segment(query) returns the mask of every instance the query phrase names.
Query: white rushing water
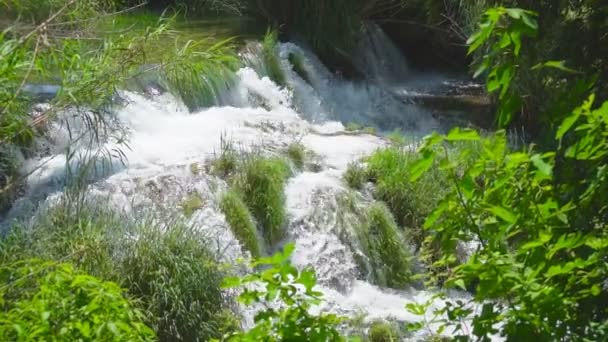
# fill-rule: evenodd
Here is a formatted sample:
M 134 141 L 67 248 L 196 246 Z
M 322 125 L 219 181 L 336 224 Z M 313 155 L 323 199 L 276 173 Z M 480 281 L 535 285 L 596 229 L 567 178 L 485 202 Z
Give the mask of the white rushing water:
M 380 136 L 367 134 L 346 134 L 343 123 L 352 122 L 376 125 L 381 129 L 399 128 L 412 135 L 420 136 L 437 128 L 437 123 L 421 109 L 398 100 L 373 83 L 352 83 L 335 76 L 323 66 L 313 54 L 291 43 L 283 43 L 279 51 L 288 86 L 281 88 L 252 68 L 247 67 L 238 71 L 236 84 L 224 98 L 229 98 L 231 105 L 212 107 L 190 114 L 181 102 L 169 94 L 150 97 L 130 92 L 121 93 L 127 104 L 117 110 L 116 116 L 128 138 L 128 148 L 112 139 L 95 149 L 85 144 L 72 146 L 71 153 L 91 155 L 103 150 L 122 151 L 125 165 L 111 156 L 104 159 L 114 161 L 89 186 L 90 194 L 108 198 L 111 204 L 128 212 L 137 212 L 144 208 L 176 208 L 190 194 L 197 192 L 203 199 L 204 205 L 190 220 L 213 237 L 213 247 L 227 262 L 246 255 L 233 236 L 218 206 L 218 198 L 227 187 L 225 181 L 204 172 L 204 166 L 220 148 L 221 140 L 227 140 L 246 150 L 257 149 L 268 155 L 277 154 L 293 142 L 300 142 L 318 157 L 319 170 L 297 173 L 289 179 L 286 191 L 289 222 L 286 241 L 295 241 L 297 247 L 292 261 L 299 267 L 313 266 L 318 274 L 320 288 L 326 295 L 326 303 L 318 309 L 354 316 L 364 312 L 368 319 L 395 319 L 401 321 L 416 321 L 421 319 L 408 313 L 404 308 L 407 303 L 423 303 L 431 297 L 431 293 L 413 289 L 401 291 L 384 289 L 371 284 L 357 267 L 353 250 L 340 236 L 345 228 L 338 222 L 340 209 L 339 198 L 350 192 L 341 177 L 349 164 L 387 145 L 387 140 Z M 31 173 L 27 181 L 26 194 L 16 202 L 8 217 L 13 218 L 35 209 L 41 200 L 60 194 L 65 183 L 66 171 L 77 164 L 66 165 L 69 134 L 65 125 L 56 124 L 51 127 L 47 144 L 48 156 L 27 161 L 24 172 Z M 289 61 L 290 54 L 301 56 L 308 80 L 297 74 Z M 369 193 L 354 194 L 360 206 L 366 206 L 371 200 Z M 69 132 L 79 131 L 77 122 L 73 122 Z M 202 172 L 193 172 L 193 165 L 197 165 Z

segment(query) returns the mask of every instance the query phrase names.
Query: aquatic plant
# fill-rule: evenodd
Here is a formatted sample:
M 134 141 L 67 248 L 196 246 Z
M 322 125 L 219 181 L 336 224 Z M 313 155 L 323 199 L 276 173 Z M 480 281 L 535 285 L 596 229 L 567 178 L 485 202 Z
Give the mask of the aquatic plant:
M 371 206 L 367 213 L 367 223 L 361 227 L 360 238 L 364 251 L 369 258 L 371 265 L 371 270 L 377 283 L 393 288 L 402 288 L 412 284 L 414 272 L 413 265 L 413 256 L 409 249 L 408 242 L 404 238 L 396 224 L 391 213 L 385 205 L 380 202 Z
M 412 166 L 420 157 L 417 153 L 408 151 L 406 147 L 390 147 L 376 152 L 367 159 L 367 173 L 370 179 L 374 182 L 376 187 L 374 193 L 375 198 L 385 202 L 393 214 L 397 222 L 404 230 L 413 243 L 417 246 L 421 245 L 424 238 L 422 227 L 424 220 L 442 198 L 446 191 L 447 176 L 437 168 L 433 168 L 430 172 L 417 182 L 411 182 L 409 178 Z
M 306 155 L 306 150 L 303 144 L 297 142 L 289 144 L 286 151 L 287 155 L 297 168 L 301 170 L 304 168 L 305 161 Z
M 192 217 L 195 212 L 203 207 L 205 203 L 204 199 L 201 196 L 198 192 L 194 192 L 190 194 L 182 201 L 181 206 L 184 215 L 188 218 Z
M 236 181 L 238 189 L 242 192 L 244 201 L 250 209 L 260 227 L 266 242 L 271 246 L 278 242 L 284 235 L 284 228 L 286 222 L 285 199 L 284 189 L 287 177 L 289 176 L 289 169 L 285 161 L 279 158 L 269 158 L 254 154 L 245 157 L 242 173 Z
M 358 163 L 354 162 L 349 164 L 343 176 L 344 181 L 346 181 L 347 185 L 351 188 L 355 190 L 361 190 L 364 184 L 368 179 L 367 172 L 366 168 Z
M 266 33 L 263 40 L 262 45 L 262 52 L 264 63 L 268 77 L 278 85 L 281 86 L 286 86 L 286 80 L 285 75 L 281 67 L 280 60 L 278 56 L 278 31 L 269 29 Z
M 233 233 L 246 250 L 248 250 L 255 259 L 262 255 L 262 248 L 260 244 L 261 239 L 260 238 L 253 217 L 248 208 L 241 198 L 241 194 L 234 190 L 230 190 L 221 197 L 220 204 L 220 208 L 224 214 L 229 225 Z

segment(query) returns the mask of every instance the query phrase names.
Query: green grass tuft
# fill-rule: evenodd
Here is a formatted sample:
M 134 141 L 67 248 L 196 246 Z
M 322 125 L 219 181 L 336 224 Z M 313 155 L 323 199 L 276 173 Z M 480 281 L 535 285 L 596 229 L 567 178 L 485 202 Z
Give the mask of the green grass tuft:
M 181 207 L 184 215 L 188 218 L 192 217 L 196 211 L 204 207 L 205 202 L 201 195 L 196 192 L 188 195 L 181 204 Z
M 304 146 L 300 143 L 294 142 L 289 145 L 286 151 L 287 155 L 298 169 L 302 170 L 304 167 L 306 155 L 306 150 Z
M 354 132 L 359 131 L 364 128 L 363 127 L 362 125 L 354 122 L 350 122 L 345 126 L 345 130 L 348 132 Z
M 286 221 L 285 199 L 284 188 L 286 180 L 289 175 L 289 169 L 284 160 L 277 158 L 267 158 L 257 155 L 253 155 L 248 157 L 243 166 L 243 172 L 239 180 L 237 181 L 245 202 L 260 225 L 266 242 L 272 246 L 284 236 L 284 228 Z
M 411 284 L 414 273 L 413 268 L 413 257 L 393 218 L 392 214 L 384 204 L 377 203 L 370 208 L 367 214 L 367 223 L 363 228 L 360 238 L 371 263 L 371 268 L 376 280 L 379 284 L 393 288 L 403 288 Z
M 415 245 L 419 247 L 424 239 L 424 233 L 422 227 L 424 221 L 444 195 L 447 188 L 447 175 L 441 172 L 438 168 L 434 168 L 416 182 L 411 182 L 409 178 L 411 165 L 420 158 L 417 154 L 398 147 L 391 147 L 376 152 L 368 158 L 368 177 L 377 184 L 374 195 L 377 199 L 385 202 L 393 214 L 398 224 L 405 229 Z
M 366 169 L 358 163 L 350 163 L 346 171 L 343 176 L 343 178 L 350 188 L 357 190 L 362 190 L 363 186 L 368 179 Z
M 275 30 L 268 30 L 264 38 L 262 45 L 262 52 L 267 73 L 268 73 L 268 77 L 278 85 L 281 86 L 286 86 L 286 81 L 284 73 L 281 67 L 279 58 L 277 53 L 278 37 L 278 32 Z
M 383 322 L 376 322 L 371 325 L 368 333 L 368 337 L 370 342 L 395 342 L 399 341 L 399 335 L 395 328 L 391 324 Z
M 226 178 L 235 173 L 239 163 L 239 155 L 232 141 L 228 140 L 222 135 L 220 143 L 220 153 L 210 162 L 208 171 L 212 174 L 218 176 L 222 178 Z
M 157 227 L 149 226 L 144 223 L 137 228 L 138 238 L 127 244 L 124 259 L 121 264 L 120 270 L 129 292 L 137 298 L 141 298 L 146 310 L 152 315 L 151 323 L 156 329 L 160 341 L 176 340 L 193 341 L 220 337 L 224 332 L 226 300 L 222 292 L 221 285 L 223 277 L 213 256 L 205 246 L 209 243 L 197 229 L 181 225 L 173 225 L 162 231 Z
M 60 203 L 37 216 L 32 226 L 14 227 L 11 233 L 0 240 L 0 263 L 4 265 L 33 257 L 72 263 L 77 269 L 107 281 L 113 281 L 126 288 L 128 297 L 137 299 L 137 305 L 145 312 L 145 323 L 154 328 L 161 341 L 176 340 L 207 340 L 220 337 L 230 329 L 237 329 L 236 325 L 228 328 L 225 322 L 235 322 L 226 318 L 230 316 L 226 311 L 232 303 L 223 296 L 220 285 L 224 275 L 214 256 L 208 249 L 210 242 L 205 234 L 194 228 L 186 226 L 180 218 L 150 217 L 141 220 L 128 215 L 120 214 L 100 204 L 86 203 L 75 203 L 65 198 Z
M 231 190 L 221 197 L 220 207 L 224 214 L 228 223 L 231 227 L 232 231 L 241 244 L 248 250 L 254 258 L 259 258 L 262 254 L 262 249 L 260 245 L 260 241 L 254 220 L 249 210 L 238 192 Z

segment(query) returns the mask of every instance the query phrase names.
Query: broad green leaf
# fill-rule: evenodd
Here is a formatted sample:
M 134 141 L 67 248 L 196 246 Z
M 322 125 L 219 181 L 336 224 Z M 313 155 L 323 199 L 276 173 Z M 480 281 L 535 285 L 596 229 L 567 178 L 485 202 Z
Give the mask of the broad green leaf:
M 556 139 L 562 139 L 563 137 L 572 127 L 578 120 L 581 114 L 581 110 L 579 109 L 574 111 L 571 115 L 564 119 L 558 130 L 556 134 Z
M 546 61 L 548 62 L 540 63 L 532 67 L 532 70 L 537 70 L 545 68 L 551 68 L 560 70 L 568 73 L 575 74 L 580 74 L 580 72 L 576 70 L 566 67 L 565 62 L 566 61 Z
M 449 141 L 476 141 L 480 140 L 480 138 L 479 134 L 476 130 L 470 129 L 463 129 L 456 127 L 450 131 L 446 138 Z
M 415 182 L 425 173 L 432 167 L 434 160 L 434 154 L 429 151 L 425 151 L 428 153 L 423 154 L 423 157 L 412 164 L 410 171 L 410 175 L 409 177 L 410 181 Z
M 515 223 L 517 220 L 517 216 L 507 209 L 503 207 L 497 206 L 489 206 L 486 210 L 505 221 L 509 223 Z
M 530 158 L 533 164 L 541 173 L 542 174 L 549 177 L 552 176 L 552 171 L 553 167 L 550 163 L 545 162 L 540 154 L 535 154 L 537 155 L 534 155 Z

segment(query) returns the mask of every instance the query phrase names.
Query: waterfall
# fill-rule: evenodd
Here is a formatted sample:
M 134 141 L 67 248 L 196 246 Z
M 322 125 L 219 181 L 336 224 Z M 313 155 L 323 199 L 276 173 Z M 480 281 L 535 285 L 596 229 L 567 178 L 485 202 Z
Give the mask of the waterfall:
M 372 82 L 351 82 L 333 74 L 308 50 L 291 43 L 283 43 L 278 46 L 281 67 L 286 76 L 288 86 L 280 87 L 264 76 L 253 48 L 243 58 L 253 62 L 237 72 L 235 85 L 222 95 L 222 104 L 190 114 L 183 104 L 168 93 L 153 97 L 126 91 L 121 92 L 125 105 L 116 109 L 114 114 L 122 135 L 128 137 L 128 147 L 121 145 L 119 137 L 108 137 L 97 144 L 70 145 L 70 136 L 79 123 L 74 121 L 71 128 L 59 123 L 51 125 L 45 143 L 50 146 L 48 154 L 27 161 L 23 171 L 28 177 L 24 196 L 15 203 L 4 222 L 30 215 L 38 207 L 62 194 L 67 170 L 78 168 L 78 163 L 66 164 L 70 154 L 103 155 L 98 163 L 110 165 L 89 181 L 88 195 L 106 199 L 112 206 L 134 214 L 145 208 L 164 209 L 175 208 L 189 192 L 196 191 L 202 196 L 204 205 L 190 219 L 192 223 L 212 236 L 222 259 L 228 262 L 247 255 L 239 246 L 218 206 L 218 199 L 228 186 L 225 181 L 204 171 L 196 174 L 191 171 L 192 164 L 205 165 L 218 149 L 222 139 L 228 139 L 245 150 L 255 149 L 266 154 L 273 154 L 297 140 L 320 159 L 320 170 L 299 172 L 289 179 L 286 191 L 289 222 L 286 240 L 295 241 L 297 247 L 292 261 L 299 267 L 312 266 L 317 270 L 320 290 L 326 293 L 326 303 L 317 309 L 353 316 L 365 311 L 368 319 L 391 318 L 409 322 L 421 320 L 404 310 L 405 304 L 426 302 L 433 293 L 413 289 L 401 291 L 384 289 L 371 284 L 358 268 L 355 255 L 358 251 L 341 239 L 342 229 L 353 229 L 340 226 L 336 213 L 340 211 L 338 198 L 350 192 L 341 178 L 349 163 L 388 145 L 386 138 L 372 134 L 346 134 L 344 124 L 352 121 L 386 130 L 399 128 L 412 134 L 421 135 L 438 128 L 432 117 L 417 106 L 400 101 Z M 389 76 L 404 77 L 408 67 L 397 73 L 388 71 L 396 59 L 403 60 L 374 25 L 368 27 L 367 39 L 368 53 L 362 54 L 361 64 L 371 65 L 369 72 L 371 77 L 389 80 Z M 360 193 L 356 198 L 363 208 L 372 200 Z M 300 70 L 293 65 L 294 55 L 301 61 Z
M 372 22 L 366 22 L 361 33 L 353 58 L 354 63 L 358 70 L 369 79 L 382 84 L 387 84 L 404 83 L 411 74 L 406 59 L 398 48 L 378 25 Z

